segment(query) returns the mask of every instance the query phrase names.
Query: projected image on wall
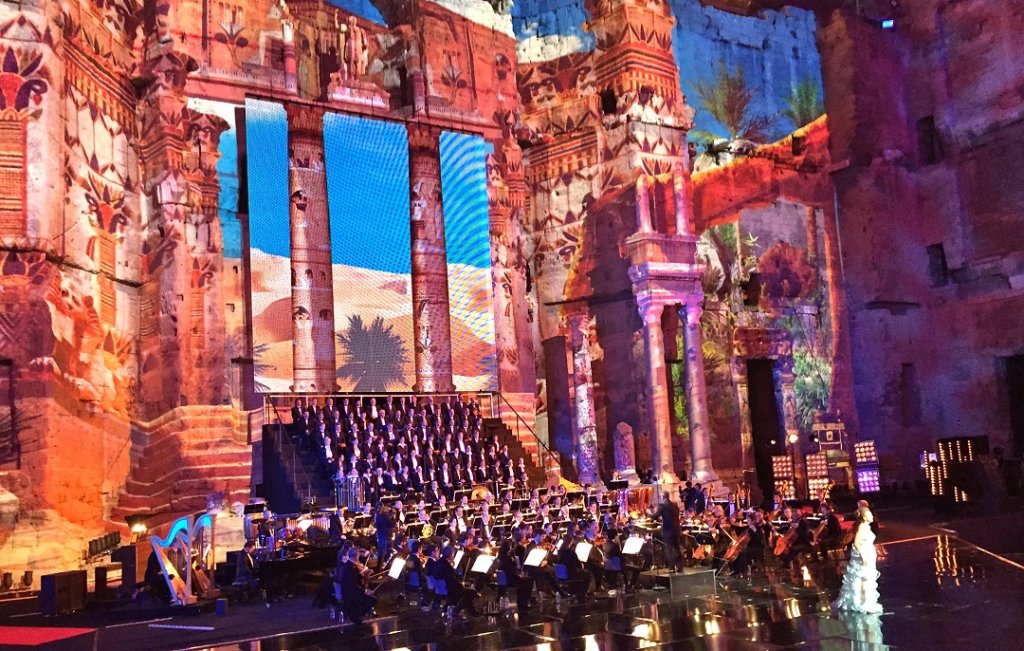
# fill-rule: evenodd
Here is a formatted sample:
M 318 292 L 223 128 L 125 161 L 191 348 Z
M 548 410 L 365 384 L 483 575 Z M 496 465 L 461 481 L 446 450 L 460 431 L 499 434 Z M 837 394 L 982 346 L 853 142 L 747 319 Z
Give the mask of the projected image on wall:
M 249 208 L 251 309 L 252 319 L 254 372 L 257 391 L 289 392 L 293 384 L 293 351 L 290 242 L 288 196 L 288 128 L 285 110 L 280 104 L 247 99 L 246 110 L 247 172 L 248 176 Z
M 408 141 L 405 127 L 399 124 L 339 114 L 327 114 L 323 120 L 332 244 L 332 260 L 338 385 L 345 392 L 411 391 L 414 382 L 409 209 Z
M 327 112 L 322 123 L 323 161 L 318 161 L 319 144 L 310 148 L 310 137 L 319 142 L 320 125 L 289 126 L 286 110 L 279 104 L 248 100 L 246 122 L 254 367 L 257 390 L 268 392 L 406 392 L 415 390 L 417 379 L 413 278 L 409 136 L 405 124 Z M 438 142 L 443 212 L 451 343 L 451 379 L 457 392 L 497 389 L 485 159 L 491 147 L 479 136 L 442 132 Z
M 477 391 L 497 390 L 495 344 L 492 299 L 489 228 L 486 183 L 486 158 L 492 147 L 478 136 L 445 132 L 440 137 L 441 171 L 447 253 L 454 384 L 457 389 Z

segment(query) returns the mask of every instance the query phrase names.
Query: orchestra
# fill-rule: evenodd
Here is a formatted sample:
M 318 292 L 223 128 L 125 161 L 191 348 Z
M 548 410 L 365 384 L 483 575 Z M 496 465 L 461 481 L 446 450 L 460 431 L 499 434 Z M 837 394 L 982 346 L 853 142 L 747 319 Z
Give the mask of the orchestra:
M 478 600 L 487 593 L 503 597 L 514 591 L 519 609 L 530 607 L 533 599 L 571 597 L 580 603 L 608 589 L 638 590 L 642 573 L 656 567 L 671 570 L 697 565 L 739 576 L 769 563 L 786 568 L 806 554 L 812 559 L 827 558 L 827 551 L 844 547 L 845 530 L 828 502 L 821 505 L 820 515 L 786 505 L 776 510 L 738 509 L 728 502 L 712 502 L 704 486 L 685 495 L 691 507 L 683 510 L 665 494 L 656 509 L 650 505 L 652 487 L 641 487 L 647 496 L 625 496 L 614 490 L 568 489 L 564 485 L 536 489 L 517 482 L 497 487 L 497 499 L 490 490 L 454 492 L 450 501 L 442 492 L 433 503 L 427 500 L 382 502 L 377 507 L 339 508 L 325 515 L 279 516 L 274 527 L 261 522 L 254 532 L 273 530 L 271 536 L 255 536 L 240 564 L 240 576 L 259 577 L 260 558 L 287 558 L 288 551 L 309 548 L 312 532 L 320 531 L 319 543 L 341 548 L 334 576 L 336 606 L 347 619 L 358 623 L 374 610 L 376 589 L 390 580 L 410 594 L 418 594 L 425 609 L 447 605 L 450 613 L 476 613 Z

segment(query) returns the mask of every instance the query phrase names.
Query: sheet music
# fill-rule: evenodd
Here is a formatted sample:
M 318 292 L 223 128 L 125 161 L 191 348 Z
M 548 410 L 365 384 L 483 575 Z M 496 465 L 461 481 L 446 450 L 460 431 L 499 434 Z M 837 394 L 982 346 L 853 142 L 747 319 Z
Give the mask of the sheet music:
M 587 542 L 578 542 L 575 549 L 577 557 L 581 562 L 586 563 L 589 558 L 593 545 Z
M 525 561 L 524 560 L 524 565 L 532 567 L 539 567 L 543 563 L 547 556 L 547 551 L 541 547 L 536 547 L 529 552 Z
M 489 572 L 495 558 L 494 556 L 484 555 L 482 554 L 476 558 L 470 571 L 473 572 L 485 574 Z
M 639 554 L 645 542 L 644 538 L 636 536 L 635 537 L 631 537 L 626 540 L 623 547 L 622 553 L 632 555 Z
M 392 579 L 399 579 L 406 563 L 406 559 L 399 557 L 395 557 L 391 564 L 387 575 Z

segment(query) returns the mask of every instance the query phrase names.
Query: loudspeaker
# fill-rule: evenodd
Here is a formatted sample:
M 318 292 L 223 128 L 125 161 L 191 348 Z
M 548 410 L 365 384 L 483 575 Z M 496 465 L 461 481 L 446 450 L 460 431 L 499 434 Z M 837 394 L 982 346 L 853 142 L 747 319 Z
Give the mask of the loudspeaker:
M 84 608 L 86 604 L 87 586 L 87 577 L 85 569 L 69 571 L 41 576 L 40 609 L 42 614 L 48 616 L 70 613 Z

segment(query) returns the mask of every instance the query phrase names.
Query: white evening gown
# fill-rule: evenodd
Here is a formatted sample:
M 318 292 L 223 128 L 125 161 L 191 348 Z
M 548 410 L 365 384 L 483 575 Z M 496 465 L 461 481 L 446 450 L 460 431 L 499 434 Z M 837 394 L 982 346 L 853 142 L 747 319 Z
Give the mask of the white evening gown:
M 877 583 L 879 573 L 876 568 L 877 553 L 874 544 L 875 536 L 867 523 L 859 523 L 849 561 L 847 565 L 838 599 L 832 604 L 837 610 L 873 614 L 879 614 L 884 611 L 879 602 Z

